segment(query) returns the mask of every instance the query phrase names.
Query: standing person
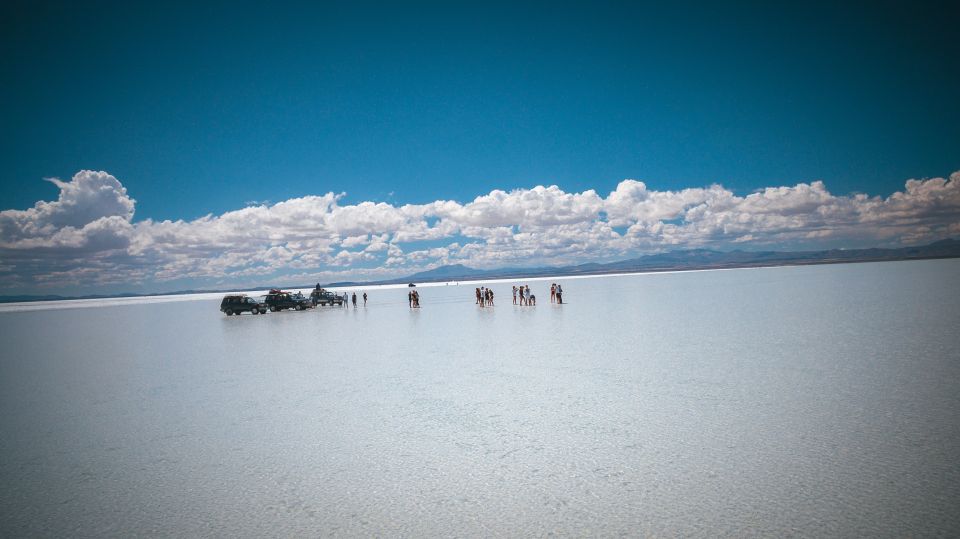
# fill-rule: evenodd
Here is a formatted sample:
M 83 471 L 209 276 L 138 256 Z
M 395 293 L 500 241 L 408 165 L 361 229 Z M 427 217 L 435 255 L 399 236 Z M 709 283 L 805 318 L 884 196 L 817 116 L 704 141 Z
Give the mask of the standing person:
M 513 302 L 514 305 L 517 305 L 517 287 L 515 284 L 512 288 Z
M 356 308 L 357 304 L 357 296 L 355 292 L 353 292 L 352 295 L 352 303 L 354 308 Z
M 408 291 L 408 305 L 411 309 L 413 306 L 413 291 L 411 290 L 412 291 Z
M 563 303 L 562 298 L 562 288 L 560 284 L 556 284 L 556 295 L 558 305 Z
M 481 291 L 479 287 L 477 287 L 475 291 L 476 297 L 476 304 L 478 304 L 478 306 L 481 302 Z
M 522 284 L 519 288 L 519 296 L 520 304 L 521 306 L 525 305 L 525 293 L 523 285 Z
M 414 290 L 413 293 L 413 304 L 414 308 L 418 308 L 420 307 L 419 300 L 419 295 L 418 291 Z
M 530 299 L 532 294 L 531 293 L 529 285 L 525 285 L 525 293 L 527 306 L 531 305 Z
M 528 304 L 532 306 L 535 306 L 536 304 L 536 299 L 535 295 L 531 294 L 530 293 L 528 300 Z
M 365 291 L 362 296 L 363 300 L 363 303 L 364 307 L 366 306 L 367 302 L 367 294 Z
M 550 302 L 553 303 L 556 301 L 556 284 L 552 282 L 550 289 Z
M 349 300 L 348 295 L 346 292 L 344 292 L 342 306 L 346 308 L 349 304 Z
M 494 294 L 493 290 L 488 288 L 487 290 L 488 294 L 488 302 L 490 306 L 494 306 Z

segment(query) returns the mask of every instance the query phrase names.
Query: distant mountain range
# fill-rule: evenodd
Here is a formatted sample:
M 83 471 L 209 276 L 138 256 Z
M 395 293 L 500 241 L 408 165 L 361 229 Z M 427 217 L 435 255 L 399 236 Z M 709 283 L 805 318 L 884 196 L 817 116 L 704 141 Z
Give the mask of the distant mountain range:
M 681 250 L 608 263 L 591 263 L 558 267 L 504 268 L 489 270 L 474 269 L 460 264 L 448 265 L 396 279 L 366 282 L 347 282 L 327 283 L 324 287 L 365 286 L 406 283 L 444 282 L 451 281 L 583 275 L 599 275 L 613 273 L 632 273 L 683 270 L 778 266 L 948 258 L 960 257 L 960 240 L 948 239 L 922 246 L 899 248 L 838 249 L 815 251 L 717 251 L 706 249 Z M 224 292 L 231 290 L 188 290 L 159 294 L 124 294 L 72 297 L 45 295 L 0 296 L 0 303 L 76 299 L 97 299 L 101 298 Z M 275 285 L 246 288 L 253 290 L 275 288 Z M 302 286 L 290 286 L 285 288 L 313 288 L 313 283 Z
M 444 266 L 415 274 L 403 279 L 398 279 L 390 282 L 418 282 L 557 276 L 709 269 L 840 263 L 960 257 L 960 240 L 948 239 L 923 246 L 888 249 L 880 248 L 785 252 L 781 251 L 733 251 L 725 252 L 706 249 L 699 249 L 675 251 L 609 263 L 589 263 L 564 267 L 507 268 L 488 270 L 477 270 L 459 264 Z

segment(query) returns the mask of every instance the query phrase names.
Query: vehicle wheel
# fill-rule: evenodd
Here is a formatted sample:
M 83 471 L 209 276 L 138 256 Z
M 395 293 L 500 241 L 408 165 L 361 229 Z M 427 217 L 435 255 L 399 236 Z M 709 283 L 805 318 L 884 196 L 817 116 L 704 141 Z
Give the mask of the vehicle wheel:
M 261 314 L 266 314 L 266 309 L 263 309 L 258 312 Z
M 270 306 L 269 309 L 272 312 L 276 312 L 277 308 L 274 306 Z
M 252 315 L 254 315 L 258 314 L 258 311 L 255 309 L 253 309 L 250 311 Z
M 225 312 L 226 315 L 228 316 L 232 316 L 234 313 L 232 309 L 227 309 Z
M 298 304 L 298 305 L 295 306 L 295 310 L 298 311 L 302 310 L 302 306 Z

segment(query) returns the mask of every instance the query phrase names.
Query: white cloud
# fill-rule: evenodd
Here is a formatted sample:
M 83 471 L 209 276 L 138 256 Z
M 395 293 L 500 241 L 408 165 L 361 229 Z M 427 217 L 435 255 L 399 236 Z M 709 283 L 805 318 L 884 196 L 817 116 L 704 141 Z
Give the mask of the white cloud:
M 545 187 L 537 186 L 530 190 L 520 189 L 509 192 L 494 190 L 490 194 L 477 197 L 474 201 L 463 206 L 448 204 L 434 210 L 434 214 L 467 227 L 495 228 L 515 225 L 521 227 L 539 227 L 582 222 L 596 219 L 603 205 L 601 198 L 591 189 L 582 193 L 565 193 L 556 186 Z
M 203 279 L 224 283 L 294 275 L 306 278 L 378 278 L 455 262 L 482 267 L 531 264 L 567 264 L 627 257 L 668 249 L 704 246 L 785 248 L 829 246 L 902 245 L 923 243 L 960 234 L 960 172 L 945 178 L 906 181 L 905 189 L 886 198 L 863 195 L 836 196 L 821 182 L 769 187 L 741 197 L 719 185 L 675 191 L 653 191 L 642 181 L 624 180 L 604 199 L 595 192 L 568 193 L 555 186 L 489 192 L 465 204 L 442 200 L 426 204 L 397 206 L 371 202 L 341 206 L 342 193 L 300 197 L 270 205 L 264 203 L 190 221 L 133 221 L 135 202 L 116 178 L 104 172 L 80 171 L 68 182 L 49 180 L 61 190 L 55 202 L 38 202 L 31 209 L 0 211 L 0 287 L 89 286 L 129 282 L 155 283 Z M 434 242 L 433 246 L 414 246 L 414 242 Z
M 59 188 L 58 200 L 51 202 L 39 201 L 31 209 L 0 211 L 0 247 L 9 248 L 91 248 L 97 250 L 124 246 L 130 229 L 128 225 L 134 214 L 135 200 L 129 197 L 126 190 L 116 178 L 104 172 L 80 171 L 68 183 L 54 178 L 48 180 Z

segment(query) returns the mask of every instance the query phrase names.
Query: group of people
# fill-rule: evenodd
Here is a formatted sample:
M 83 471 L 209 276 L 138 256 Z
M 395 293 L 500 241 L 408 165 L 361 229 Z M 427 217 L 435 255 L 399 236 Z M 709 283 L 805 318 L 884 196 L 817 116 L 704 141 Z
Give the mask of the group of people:
M 518 286 L 514 285 L 512 288 L 513 304 L 523 306 L 536 306 L 536 297 L 532 292 L 529 285 L 522 285 Z M 482 307 L 494 305 L 494 293 L 491 288 L 483 287 L 477 287 L 475 291 L 476 304 Z M 550 299 L 551 303 L 563 304 L 562 293 L 563 293 L 561 285 L 553 282 L 550 286 Z
M 531 291 L 529 285 L 512 286 L 513 305 L 536 306 L 536 297 Z M 494 293 L 492 289 L 487 287 L 479 287 L 475 289 L 476 303 L 482 307 L 489 306 L 494 306 Z M 551 303 L 563 304 L 561 284 L 552 283 L 550 287 L 550 297 Z M 419 292 L 415 289 L 411 289 L 408 293 L 408 303 L 410 308 L 419 308 Z M 358 301 L 358 296 L 355 291 L 350 295 L 344 292 L 342 306 L 347 307 L 350 302 L 356 308 Z M 361 297 L 365 308 L 368 298 L 367 293 L 363 292 Z
M 519 305 L 534 306 L 536 305 L 536 296 L 532 294 L 529 285 L 523 285 L 519 286 L 513 286 L 513 304 L 518 305 L 518 296 L 519 298 Z
M 346 307 L 352 302 L 353 307 L 357 307 L 358 301 L 358 297 L 356 292 L 354 292 L 349 296 L 345 291 L 342 298 L 342 306 Z M 367 303 L 368 297 L 366 292 L 363 292 L 361 298 L 362 296 L 363 306 L 365 307 Z
M 550 288 L 551 294 L 551 303 L 555 302 L 561 304 L 563 303 L 562 296 L 562 288 L 560 284 L 556 283 L 552 283 Z
M 482 307 L 488 306 L 494 306 L 494 293 L 492 289 L 484 287 L 480 287 L 475 290 L 476 300 L 476 304 L 478 304 Z

